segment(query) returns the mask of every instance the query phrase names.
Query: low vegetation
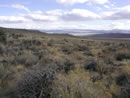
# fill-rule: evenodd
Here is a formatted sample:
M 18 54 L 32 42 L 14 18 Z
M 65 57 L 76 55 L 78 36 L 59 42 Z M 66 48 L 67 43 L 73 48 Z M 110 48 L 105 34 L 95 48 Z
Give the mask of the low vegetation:
M 41 33 L 37 31 L 3 29 L 3 31 L 0 31 L 0 98 L 130 98 L 130 49 L 129 44 L 130 46 L 130 40 L 121 41 L 123 40 L 97 40 L 87 39 L 75 37 L 68 35 L 53 35 L 49 34 Z
M 4 31 L 2 30 L 0 30 L 0 42 L 5 43 L 6 43 L 6 35 Z

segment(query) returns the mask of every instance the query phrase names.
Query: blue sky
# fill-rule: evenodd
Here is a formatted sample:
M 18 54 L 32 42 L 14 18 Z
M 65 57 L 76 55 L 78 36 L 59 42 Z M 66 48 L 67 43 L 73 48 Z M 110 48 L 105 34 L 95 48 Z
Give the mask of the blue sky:
M 102 30 L 113 29 L 129 29 L 130 27 L 130 0 L 0 0 L 0 26 L 3 27 L 16 28 L 35 29 L 93 29 Z

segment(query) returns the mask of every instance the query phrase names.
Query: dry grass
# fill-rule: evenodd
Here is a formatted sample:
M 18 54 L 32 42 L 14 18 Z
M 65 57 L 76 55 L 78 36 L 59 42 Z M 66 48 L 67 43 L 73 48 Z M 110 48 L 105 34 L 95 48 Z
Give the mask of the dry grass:
M 106 94 L 105 91 L 107 91 L 107 88 L 103 88 L 105 87 L 100 83 L 102 82 L 97 82 L 93 83 L 90 78 L 91 76 L 92 75 L 88 72 L 83 71 L 85 70 L 78 69 L 74 71 L 69 73 L 68 75 L 60 75 L 58 78 L 58 80 L 55 80 L 53 87 L 52 98 L 79 98 L 112 98 L 111 93 Z

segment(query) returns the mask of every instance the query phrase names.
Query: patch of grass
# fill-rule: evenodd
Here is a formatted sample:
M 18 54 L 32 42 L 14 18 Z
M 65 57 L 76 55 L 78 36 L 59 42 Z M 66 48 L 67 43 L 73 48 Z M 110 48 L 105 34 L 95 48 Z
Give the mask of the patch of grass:
M 58 80 L 55 80 L 55 85 L 54 83 L 53 90 L 51 96 L 51 98 L 62 98 L 60 97 L 65 98 L 112 98 L 111 94 L 109 93 L 110 94 L 105 94 L 105 89 L 107 88 L 103 88 L 103 84 L 102 86 L 101 84 L 97 82 L 94 85 L 91 81 L 90 78 L 90 74 L 87 72 L 82 71 L 84 70 L 76 70 L 76 71 L 69 73 L 71 74 L 65 75 L 60 75 L 58 78 Z

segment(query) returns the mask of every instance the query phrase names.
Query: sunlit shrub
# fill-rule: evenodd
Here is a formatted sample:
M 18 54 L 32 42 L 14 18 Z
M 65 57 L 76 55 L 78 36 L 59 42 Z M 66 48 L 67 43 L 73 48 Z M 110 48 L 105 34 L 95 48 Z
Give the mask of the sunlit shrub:
M 103 88 L 103 84 L 102 86 L 101 83 L 96 82 L 98 83 L 93 84 L 90 79 L 90 74 L 87 72 L 82 71 L 84 70 L 79 70 L 75 71 L 70 73 L 71 74 L 66 75 L 62 75 L 58 77 L 58 80 L 55 80 L 53 87 L 53 92 L 52 90 L 51 98 L 112 98 L 111 94 L 109 93 L 110 94 L 105 94 L 105 89 L 107 88 Z

